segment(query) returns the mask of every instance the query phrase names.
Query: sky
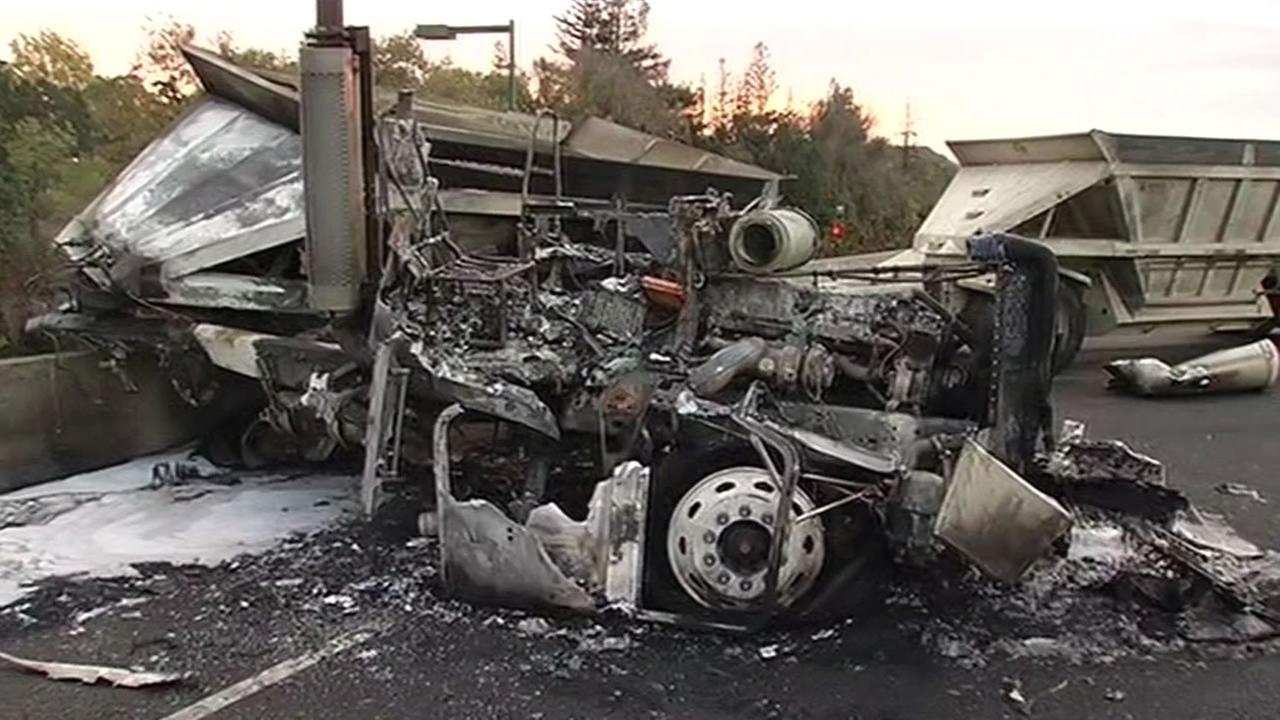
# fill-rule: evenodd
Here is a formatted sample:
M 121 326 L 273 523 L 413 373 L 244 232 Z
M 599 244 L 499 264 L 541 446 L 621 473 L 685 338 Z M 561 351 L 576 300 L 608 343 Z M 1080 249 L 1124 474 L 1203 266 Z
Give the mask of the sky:
M 878 134 L 901 134 L 908 105 L 918 141 L 941 151 L 945 140 L 1069 133 L 1096 128 L 1117 132 L 1280 139 L 1280 0 L 1070 0 L 1062 3 L 1039 0 L 879 0 L 872 2 L 717 0 L 650 0 L 650 38 L 671 61 L 671 79 L 715 89 L 720 57 L 734 74 L 745 66 L 756 41 L 768 45 L 779 82 L 778 103 L 804 108 L 823 95 L 831 80 L 853 87 L 855 98 L 876 116 Z M 192 24 L 208 39 L 225 29 L 242 45 L 292 51 L 314 19 L 313 0 L 219 0 L 215 2 L 159 2 L 155 0 L 3 0 L 0 58 L 8 57 L 8 43 L 15 35 L 50 28 L 73 38 L 90 52 L 100 75 L 125 72 L 143 38 L 148 18 L 174 17 Z M 369 25 L 375 34 L 401 31 L 419 23 L 490 24 L 516 20 L 517 61 L 526 68 L 554 42 L 553 14 L 563 10 L 570 0 L 471 0 L 467 3 L 406 2 L 402 0 L 346 0 L 347 23 Z M 426 45 L 432 58 L 448 56 L 465 67 L 488 68 L 495 38 L 482 36 Z

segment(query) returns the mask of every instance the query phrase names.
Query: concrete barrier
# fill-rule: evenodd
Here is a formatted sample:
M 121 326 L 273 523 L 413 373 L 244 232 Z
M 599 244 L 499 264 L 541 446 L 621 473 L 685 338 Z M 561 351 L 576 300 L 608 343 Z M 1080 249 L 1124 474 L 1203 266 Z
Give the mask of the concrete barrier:
M 99 355 L 88 352 L 72 352 L 0 360 L 0 492 L 110 465 L 136 456 L 178 445 L 195 437 L 200 413 L 177 397 L 165 375 L 150 357 L 134 356 L 126 365 L 127 376 L 137 387 L 137 392 L 129 392 L 119 376 L 100 366 Z

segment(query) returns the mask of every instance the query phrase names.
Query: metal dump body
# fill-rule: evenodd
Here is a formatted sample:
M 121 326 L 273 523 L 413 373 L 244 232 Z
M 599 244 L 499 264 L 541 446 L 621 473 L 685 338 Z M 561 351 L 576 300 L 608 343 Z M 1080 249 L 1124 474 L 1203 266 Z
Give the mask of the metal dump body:
M 931 256 L 961 251 L 962 239 L 980 231 L 1008 231 L 1043 240 L 1057 253 L 1066 268 L 1087 274 L 1093 282 L 1087 301 L 1091 333 L 1098 333 L 1119 325 L 1144 326 L 1174 322 L 1197 322 L 1216 328 L 1238 327 L 1269 315 L 1257 294 L 1258 283 L 1269 268 L 1280 263 L 1280 141 L 1238 140 L 1122 135 L 1094 130 L 1083 134 L 1017 139 L 949 142 L 962 167 L 917 233 L 913 249 Z

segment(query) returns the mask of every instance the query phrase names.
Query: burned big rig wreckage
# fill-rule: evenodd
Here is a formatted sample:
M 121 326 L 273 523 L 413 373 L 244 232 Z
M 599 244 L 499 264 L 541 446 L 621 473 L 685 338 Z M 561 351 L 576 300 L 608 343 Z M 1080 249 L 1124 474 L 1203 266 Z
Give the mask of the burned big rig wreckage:
M 205 452 L 220 462 L 248 464 L 363 458 L 360 491 L 369 517 L 396 503 L 418 503 L 423 531 L 438 537 L 444 584 L 459 596 L 502 603 L 590 611 L 613 605 L 649 617 L 746 628 L 847 612 L 876 590 L 888 561 L 922 565 L 953 551 L 995 578 L 1013 582 L 1069 532 L 1075 505 L 1131 513 L 1196 572 L 1231 590 L 1170 526 L 1187 502 L 1164 484 L 1159 464 L 1114 442 L 1055 437 L 1049 398 L 1058 266 L 1053 253 L 1034 241 L 1003 234 L 970 237 L 967 260 L 941 267 L 806 271 L 818 241 L 816 225 L 802 210 L 786 206 L 774 174 L 599 120 L 471 111 L 378 92 L 370 75 L 368 29 L 343 27 L 340 2 L 319 2 L 318 23 L 300 54 L 300 78 L 250 71 L 193 47 L 185 53 L 208 93 L 138 157 L 57 240 L 75 267 L 63 309 L 33 320 L 29 329 L 87 342 L 117 361 L 137 352 L 158 356 L 185 400 L 227 417 Z M 962 280 L 995 275 L 995 296 L 964 289 Z

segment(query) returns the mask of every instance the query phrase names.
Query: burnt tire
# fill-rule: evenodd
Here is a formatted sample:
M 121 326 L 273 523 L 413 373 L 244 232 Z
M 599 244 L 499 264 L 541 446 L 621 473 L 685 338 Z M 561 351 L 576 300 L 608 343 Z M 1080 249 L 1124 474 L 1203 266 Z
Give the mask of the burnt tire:
M 682 448 L 670 454 L 655 466 L 651 482 L 646 527 L 645 564 L 642 595 L 645 606 L 710 622 L 752 625 L 766 619 L 758 612 L 713 609 L 703 606 L 685 592 L 675 577 L 668 558 L 666 545 L 671 516 L 682 497 L 701 479 L 717 471 L 736 466 L 759 466 L 754 450 L 742 444 L 721 444 L 708 448 Z M 823 622 L 838 617 L 847 617 L 869 611 L 882 599 L 890 581 L 890 560 L 882 533 L 871 512 L 834 516 L 825 529 L 826 561 L 813 588 L 792 607 L 784 610 L 771 620 L 770 625 L 785 626 Z
M 1087 319 L 1085 306 L 1081 289 L 1074 283 L 1060 278 L 1055 305 L 1054 345 L 1052 354 L 1051 367 L 1054 376 L 1073 363 L 1081 348 L 1085 337 Z

